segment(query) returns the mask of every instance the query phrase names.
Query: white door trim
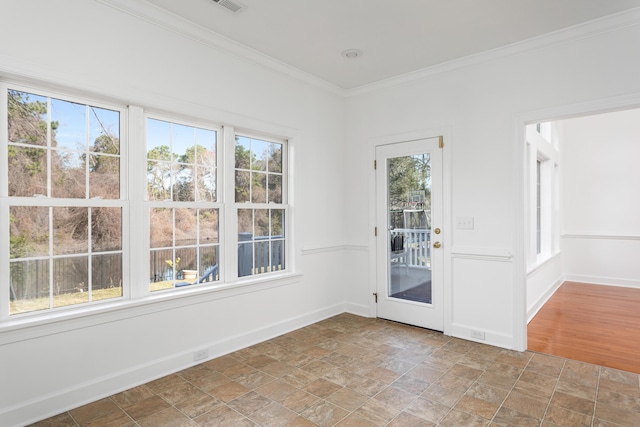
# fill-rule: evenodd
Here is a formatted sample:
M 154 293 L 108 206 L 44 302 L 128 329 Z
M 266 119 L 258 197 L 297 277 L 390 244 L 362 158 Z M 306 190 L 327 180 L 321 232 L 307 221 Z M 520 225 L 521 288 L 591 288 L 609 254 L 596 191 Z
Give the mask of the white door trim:
M 438 137 L 443 136 L 444 145 L 442 155 L 442 194 L 443 204 L 442 208 L 443 222 L 443 229 L 451 231 L 453 222 L 451 208 L 452 180 L 451 155 L 453 142 L 451 126 L 439 127 L 368 138 L 368 172 L 369 189 L 368 193 L 369 199 L 369 237 L 368 241 L 369 253 L 369 317 L 376 317 L 376 305 L 374 295 L 377 291 L 377 279 L 376 258 L 377 254 L 376 241 L 374 234 L 374 229 L 376 225 L 376 176 L 374 168 L 374 161 L 376 157 L 376 146 L 399 142 Z M 452 320 L 452 288 L 451 284 L 452 270 L 451 249 L 452 241 L 450 232 L 442 238 L 443 262 L 443 273 L 444 299 L 443 303 L 444 317 L 444 335 L 450 335 Z

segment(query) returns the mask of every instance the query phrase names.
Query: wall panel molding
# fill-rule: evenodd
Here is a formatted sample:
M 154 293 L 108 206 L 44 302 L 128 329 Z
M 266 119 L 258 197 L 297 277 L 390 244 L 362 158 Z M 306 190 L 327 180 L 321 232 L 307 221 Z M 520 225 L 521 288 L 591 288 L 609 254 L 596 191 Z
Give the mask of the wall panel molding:
M 366 245 L 358 244 L 339 244 L 326 243 L 322 244 L 312 244 L 304 246 L 301 251 L 302 255 L 310 255 L 322 253 L 344 251 L 351 251 L 368 252 L 370 248 Z
M 513 262 L 513 254 L 511 249 L 503 248 L 474 247 L 454 246 L 450 252 L 452 258 L 467 259 L 471 259 L 484 261 L 507 262 Z
M 619 240 L 631 240 L 640 241 L 640 235 L 632 234 L 626 234 L 604 233 L 563 233 L 561 236 L 562 239 L 588 239 Z

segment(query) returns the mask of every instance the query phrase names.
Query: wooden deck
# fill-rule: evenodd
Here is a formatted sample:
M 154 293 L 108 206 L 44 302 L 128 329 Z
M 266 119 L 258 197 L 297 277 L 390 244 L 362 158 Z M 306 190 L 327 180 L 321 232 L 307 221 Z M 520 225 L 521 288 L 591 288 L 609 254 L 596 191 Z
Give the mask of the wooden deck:
M 587 284 L 572 282 L 565 282 L 536 315 L 528 325 L 528 347 L 531 351 L 554 355 L 640 374 L 640 289 Z
M 431 282 L 431 271 L 425 268 L 411 267 L 405 267 L 401 265 L 395 265 L 391 267 L 390 283 L 388 294 L 394 297 L 419 302 L 428 303 L 432 303 Z

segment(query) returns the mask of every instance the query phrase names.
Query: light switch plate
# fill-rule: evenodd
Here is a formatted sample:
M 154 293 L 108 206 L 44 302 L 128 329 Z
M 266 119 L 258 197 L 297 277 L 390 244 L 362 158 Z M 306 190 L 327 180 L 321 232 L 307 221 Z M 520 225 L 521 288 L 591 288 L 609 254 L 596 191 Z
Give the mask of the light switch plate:
M 474 217 L 456 217 L 456 228 L 459 229 L 465 229 L 470 230 L 474 229 Z

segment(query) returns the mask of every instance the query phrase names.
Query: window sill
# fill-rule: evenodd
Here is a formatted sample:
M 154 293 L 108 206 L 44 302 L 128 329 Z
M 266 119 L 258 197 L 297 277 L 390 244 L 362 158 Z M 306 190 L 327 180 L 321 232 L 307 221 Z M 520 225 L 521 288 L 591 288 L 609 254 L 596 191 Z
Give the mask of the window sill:
M 561 255 L 560 251 L 550 254 L 549 254 L 536 260 L 536 263 L 532 265 L 527 269 L 526 274 L 528 276 L 534 273 Z
M 27 315 L 9 319 L 0 324 L 0 346 L 22 341 L 89 327 L 108 322 L 112 322 L 202 303 L 283 286 L 293 285 L 300 282 L 302 277 L 302 273 L 285 273 L 256 278 L 244 278 L 235 282 L 194 287 L 192 288 L 147 295 L 141 298 L 128 300 L 125 299 L 51 313 Z

